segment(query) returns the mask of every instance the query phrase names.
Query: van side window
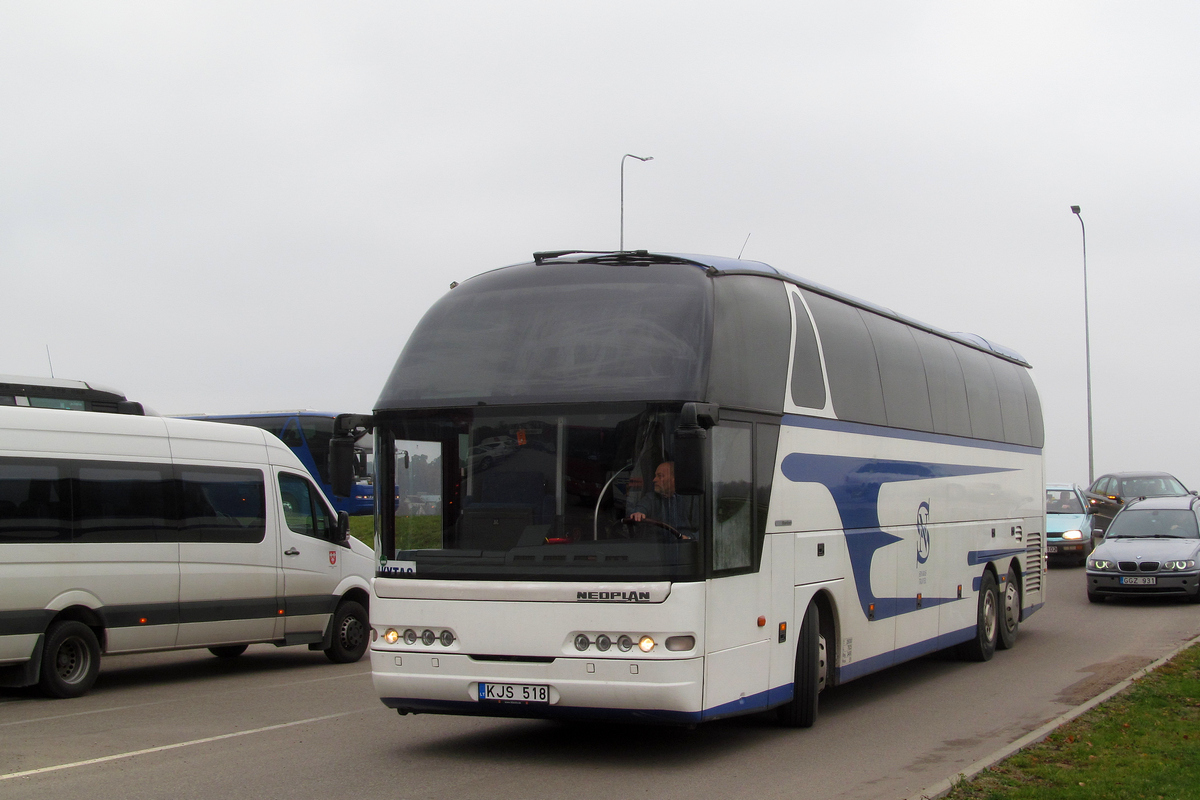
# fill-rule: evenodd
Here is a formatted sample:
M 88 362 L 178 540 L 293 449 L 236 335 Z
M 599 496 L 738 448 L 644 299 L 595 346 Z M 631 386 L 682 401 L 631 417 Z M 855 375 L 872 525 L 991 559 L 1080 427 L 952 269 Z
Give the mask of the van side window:
M 193 542 L 216 542 L 255 543 L 263 541 L 265 534 L 265 490 L 263 474 L 260 470 L 210 467 L 188 467 L 177 469 L 180 492 L 181 519 L 179 540 Z
M 66 542 L 71 538 L 71 510 L 69 481 L 58 463 L 28 459 L 0 459 L 0 542 Z
M 150 464 L 113 464 L 78 462 L 77 531 L 76 540 L 83 542 L 150 542 L 173 539 L 175 534 L 170 504 L 170 467 Z
M 320 493 L 308 480 L 296 475 L 285 473 L 279 473 L 279 483 L 285 520 L 288 528 L 297 533 L 316 538 L 329 540 L 333 537 L 332 517 L 328 510 Z

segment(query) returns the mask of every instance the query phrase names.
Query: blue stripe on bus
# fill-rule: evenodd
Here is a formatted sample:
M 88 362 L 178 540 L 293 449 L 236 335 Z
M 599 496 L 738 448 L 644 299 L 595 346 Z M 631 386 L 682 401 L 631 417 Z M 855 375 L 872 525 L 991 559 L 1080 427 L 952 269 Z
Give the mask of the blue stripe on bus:
M 404 713 L 421 713 L 516 718 L 589 720 L 639 723 L 696 724 L 703 720 L 702 712 L 689 712 L 648 709 L 621 709 L 513 703 L 438 700 L 383 697 L 384 705 Z
M 819 417 L 813 417 L 791 414 L 784 414 L 782 420 L 783 425 L 866 435 L 888 438 L 961 446 L 992 450 L 1040 455 L 1042 448 L 972 438 L 895 428 Z
M 875 597 L 870 581 L 872 560 L 876 551 L 902 539 L 881 529 L 878 508 L 880 488 L 887 483 L 987 474 L 1014 471 L 1010 468 L 801 453 L 790 453 L 782 460 L 781 471 L 788 480 L 799 483 L 821 483 L 829 491 L 839 512 L 862 611 L 867 619 L 881 620 L 918 610 L 913 597 Z M 923 598 L 922 608 L 959 600 L 954 598 Z
M 961 629 L 944 634 L 855 662 L 840 667 L 838 674 L 842 681 L 851 680 L 893 665 L 900 663 L 968 641 L 976 635 L 976 626 Z
M 968 565 L 974 565 L 984 564 L 996 560 L 1016 555 L 1020 555 L 1026 552 L 1024 548 L 1009 548 L 1011 549 L 972 551 L 968 552 Z

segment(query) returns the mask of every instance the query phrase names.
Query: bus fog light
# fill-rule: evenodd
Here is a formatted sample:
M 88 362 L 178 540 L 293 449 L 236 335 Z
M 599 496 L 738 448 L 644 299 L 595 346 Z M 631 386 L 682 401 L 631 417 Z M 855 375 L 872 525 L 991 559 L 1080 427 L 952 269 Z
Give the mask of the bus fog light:
M 436 640 L 436 636 L 432 630 L 426 629 L 421 633 L 421 640 L 424 645 L 428 646 L 432 646 Z
M 443 647 L 450 647 L 455 640 L 454 634 L 448 630 L 443 630 L 438 638 Z
M 394 629 L 389 628 L 384 634 L 383 639 L 390 644 L 395 644 L 399 640 L 400 636 L 398 632 Z
M 611 640 L 607 635 L 601 634 L 597 638 L 595 643 L 598 650 L 602 652 L 606 651 L 611 648 L 612 642 Z
M 695 637 L 690 635 L 676 636 L 668 637 L 665 642 L 666 649 L 670 651 L 687 651 L 693 649 L 695 645 Z
M 638 646 L 643 652 L 648 653 L 654 649 L 656 643 L 650 636 L 646 635 L 640 638 L 638 642 Z
M 622 652 L 627 652 L 633 648 L 633 640 L 627 635 L 623 635 L 618 638 L 617 645 Z
M 409 645 L 415 644 L 417 640 L 417 635 L 415 631 L 411 629 L 407 629 L 404 633 L 403 638 L 405 643 Z
M 580 633 L 574 638 L 574 644 L 577 650 L 582 651 L 587 650 L 590 645 L 590 638 L 585 634 Z

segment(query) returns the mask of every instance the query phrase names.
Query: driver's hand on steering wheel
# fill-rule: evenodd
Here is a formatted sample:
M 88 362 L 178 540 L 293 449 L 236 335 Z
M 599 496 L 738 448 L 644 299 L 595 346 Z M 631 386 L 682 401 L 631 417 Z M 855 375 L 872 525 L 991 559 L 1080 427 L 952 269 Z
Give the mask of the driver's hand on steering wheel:
M 646 519 L 646 515 L 641 512 L 635 512 L 629 515 L 628 519 L 634 522 L 640 522 Z

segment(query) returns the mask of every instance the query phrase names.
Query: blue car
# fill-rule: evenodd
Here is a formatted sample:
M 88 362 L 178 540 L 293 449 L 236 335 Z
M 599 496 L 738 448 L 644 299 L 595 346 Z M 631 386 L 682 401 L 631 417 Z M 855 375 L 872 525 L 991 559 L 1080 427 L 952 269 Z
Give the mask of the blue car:
M 1084 564 L 1095 545 L 1094 536 L 1100 532 L 1093 529 L 1093 517 L 1089 510 L 1090 506 L 1085 502 L 1081 488 L 1074 484 L 1051 484 L 1046 487 L 1047 530 L 1046 545 L 1047 558 L 1052 562 Z

